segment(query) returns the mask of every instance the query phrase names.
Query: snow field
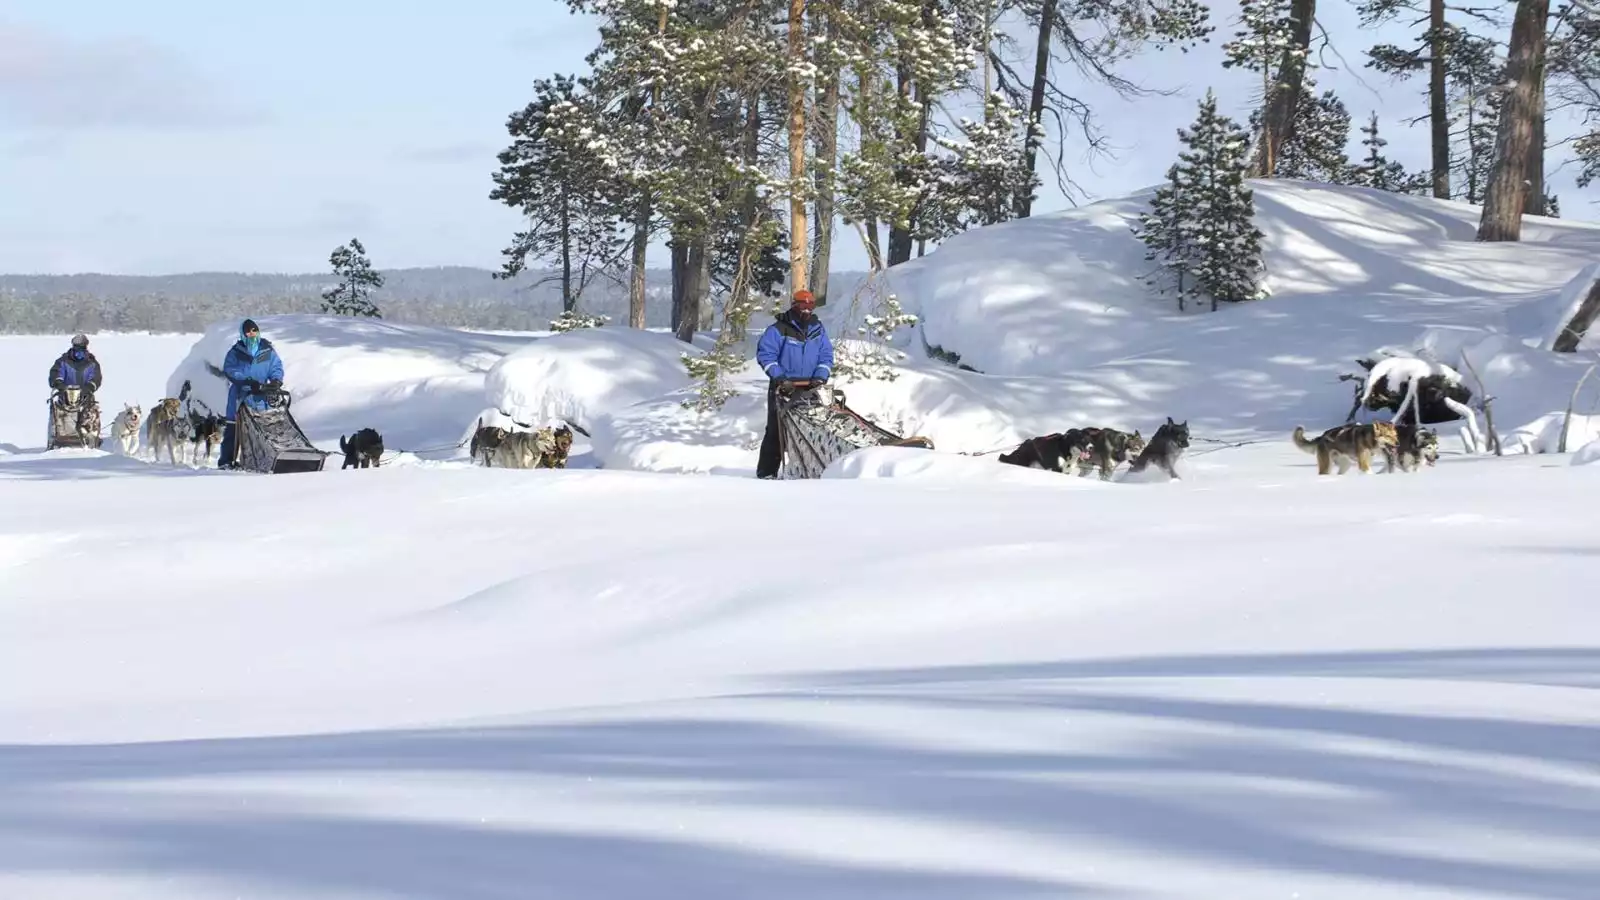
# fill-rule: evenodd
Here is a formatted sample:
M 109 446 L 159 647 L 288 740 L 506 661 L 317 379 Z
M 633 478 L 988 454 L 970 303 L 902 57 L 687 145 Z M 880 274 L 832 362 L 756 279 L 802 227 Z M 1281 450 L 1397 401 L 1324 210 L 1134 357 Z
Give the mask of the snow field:
M 750 479 L 764 414 L 759 371 L 719 414 L 690 413 L 677 340 L 611 327 L 562 335 L 504 335 L 321 317 L 264 317 L 258 321 L 284 357 L 296 418 L 321 448 L 366 425 L 409 454 L 380 469 L 275 477 L 178 469 L 91 452 L 41 453 L 45 369 L 66 338 L 1 337 L 0 460 L 0 897 L 141 900 L 229 897 L 360 898 L 961 898 L 1589 898 L 1600 881 L 1600 660 L 1593 600 L 1600 383 L 1585 388 L 1565 458 L 1550 454 L 1573 386 L 1591 359 L 1541 350 L 1564 294 L 1600 245 L 1594 225 L 1534 220 L 1518 249 L 1473 245 L 1457 205 L 1282 183 L 1257 188 L 1274 297 L 1251 306 L 1178 316 L 1133 292 L 1121 202 L 964 235 L 892 276 L 926 331 L 901 335 L 894 382 L 839 382 L 853 408 L 939 449 L 871 448 L 839 460 L 816 482 Z M 1353 391 L 1336 376 L 1385 346 L 1463 370 L 1463 349 L 1487 382 L 1509 458 L 1462 453 L 1447 424 L 1441 464 L 1416 474 L 1322 478 L 1287 434 L 1343 422 Z M 1171 414 L 1196 435 L 1178 483 L 1106 483 L 997 464 L 991 452 L 1080 423 L 1153 430 Z M 237 323 L 196 336 L 92 336 L 109 374 L 102 402 L 154 402 L 189 379 L 209 405 L 225 391 L 203 363 L 220 364 Z M 521 472 L 470 466 L 460 446 L 479 419 L 540 425 L 568 417 L 594 434 L 577 470 Z M 963 355 L 982 375 L 927 359 L 923 339 Z M 829 304 L 834 335 L 848 334 L 852 312 Z

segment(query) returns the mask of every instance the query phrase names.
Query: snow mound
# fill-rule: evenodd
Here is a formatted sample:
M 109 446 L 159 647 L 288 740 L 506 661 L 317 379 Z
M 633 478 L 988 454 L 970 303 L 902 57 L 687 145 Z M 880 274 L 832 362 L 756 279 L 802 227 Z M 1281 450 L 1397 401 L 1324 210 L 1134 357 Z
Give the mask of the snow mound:
M 889 270 L 887 278 L 906 311 L 921 316 L 920 335 L 903 340 L 959 354 L 961 362 L 991 374 L 1049 375 L 1097 366 L 1119 366 L 1136 375 L 1154 359 L 1188 361 L 1187 377 L 1206 377 L 1242 369 L 1258 373 L 1321 365 L 1372 349 L 1352 343 L 1387 324 L 1401 334 L 1438 313 L 1501 316 L 1510 305 L 1559 291 L 1600 252 L 1600 224 L 1532 219 L 1520 243 L 1484 244 L 1473 241 L 1479 210 L 1467 204 L 1400 195 L 1372 189 L 1283 180 L 1252 181 L 1271 298 L 1226 309 L 1225 314 L 1177 313 L 1173 300 L 1153 297 L 1140 279 L 1151 267 L 1132 229 L 1151 192 L 961 233 L 932 253 Z
M 592 431 L 603 415 L 687 386 L 690 380 L 682 360 L 683 354 L 702 355 L 704 351 L 663 332 L 610 327 L 575 330 L 538 339 L 499 360 L 489 370 L 484 381 L 485 403 L 515 421 L 535 428 L 564 418 Z
M 503 357 L 534 339 L 530 336 L 390 323 L 375 319 L 318 315 L 283 315 L 257 318 L 263 337 L 271 342 L 284 362 L 286 388 L 292 393 L 293 415 L 309 438 L 324 449 L 336 448 L 339 437 L 366 426 L 383 433 L 386 447 L 393 449 L 444 449 L 457 442 L 464 424 L 474 419 L 483 406 L 485 374 Z M 176 397 L 185 379 L 192 384 L 192 397 L 217 412 L 223 411 L 229 385 L 219 372 L 227 352 L 238 339 L 238 322 L 211 325 L 167 378 L 165 396 Z
M 1504 453 L 1548 454 L 1560 452 L 1560 436 L 1565 420 L 1565 411 L 1548 413 L 1501 436 Z M 1572 417 L 1567 444 L 1568 448 L 1583 447 L 1600 438 L 1600 415 L 1584 415 L 1575 413 Z
M 1571 465 L 1588 465 L 1600 462 L 1600 436 L 1582 446 L 1571 458 Z

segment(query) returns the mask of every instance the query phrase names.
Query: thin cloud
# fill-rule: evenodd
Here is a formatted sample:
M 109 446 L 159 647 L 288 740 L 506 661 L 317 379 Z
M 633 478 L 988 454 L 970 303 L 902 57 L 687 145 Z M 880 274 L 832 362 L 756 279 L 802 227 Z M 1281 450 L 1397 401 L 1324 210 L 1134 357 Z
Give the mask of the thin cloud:
M 69 130 L 100 127 L 180 129 L 216 127 L 260 122 L 264 113 L 257 107 L 242 107 L 235 99 L 221 97 L 211 86 L 211 79 L 170 50 L 139 38 L 75 40 L 35 28 L 0 22 L 0 116 L 26 127 Z

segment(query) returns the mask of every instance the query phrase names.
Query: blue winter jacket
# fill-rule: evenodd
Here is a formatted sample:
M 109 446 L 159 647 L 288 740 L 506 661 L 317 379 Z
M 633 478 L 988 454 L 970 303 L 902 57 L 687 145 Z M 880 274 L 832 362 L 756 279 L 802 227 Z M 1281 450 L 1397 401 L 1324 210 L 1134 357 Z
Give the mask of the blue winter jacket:
M 803 327 L 794 322 L 788 311 L 778 315 L 775 322 L 767 328 L 758 341 L 756 352 L 757 361 L 769 378 L 806 379 L 831 377 L 834 358 L 833 346 L 822 323 L 814 317 Z
M 52 364 L 49 380 L 50 387 L 69 386 L 82 387 L 86 385 L 95 390 L 99 389 L 102 383 L 103 374 L 95 356 L 87 351 L 75 348 L 63 354 Z
M 266 399 L 258 394 L 245 395 L 243 382 L 252 379 L 262 384 L 272 381 L 283 382 L 284 368 L 280 357 L 267 339 L 260 338 L 255 353 L 251 355 L 242 336 L 228 352 L 223 365 L 223 372 L 231 384 L 227 399 L 227 418 L 234 419 L 241 397 L 255 410 L 267 409 Z

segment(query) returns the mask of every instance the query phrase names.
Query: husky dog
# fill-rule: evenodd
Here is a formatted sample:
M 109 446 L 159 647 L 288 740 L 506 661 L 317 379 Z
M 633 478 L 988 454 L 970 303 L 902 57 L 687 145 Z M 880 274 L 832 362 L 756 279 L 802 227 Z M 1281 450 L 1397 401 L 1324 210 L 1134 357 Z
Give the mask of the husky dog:
M 1068 456 L 1073 451 L 1069 450 L 1063 434 L 1055 433 L 1031 438 L 1025 440 L 1012 452 L 999 454 L 998 460 L 1002 463 L 1026 467 L 1036 467 L 1051 471 L 1064 472 L 1068 471 L 1068 466 L 1076 463 Z
M 1297 426 L 1292 436 L 1295 445 L 1302 450 L 1316 455 L 1318 475 L 1327 475 L 1335 465 L 1339 475 L 1346 474 L 1353 460 L 1362 473 L 1370 473 L 1373 452 L 1382 452 L 1387 460 L 1396 447 L 1396 431 L 1391 423 L 1348 423 L 1327 430 L 1314 439 L 1307 439 L 1303 426 Z
M 351 435 L 348 441 L 342 435 L 339 443 L 340 449 L 346 455 L 341 470 L 352 467 L 365 468 L 379 466 L 384 450 L 383 440 L 379 432 L 371 428 L 363 428 Z
M 1097 469 L 1102 480 L 1110 480 L 1115 467 L 1144 451 L 1146 443 L 1138 430 L 1130 434 L 1113 428 L 1090 427 L 1079 429 L 1071 429 L 1064 433 L 1063 440 L 1069 452 L 1067 473 L 1086 476 L 1091 469 Z
M 180 413 L 180 402 L 178 398 L 165 398 L 153 406 L 148 419 L 148 445 L 152 454 L 152 461 L 157 459 L 164 446 L 171 464 L 177 466 L 184 455 L 184 446 L 189 435 L 189 420 Z
M 572 444 L 574 439 L 572 429 L 565 424 L 552 430 L 551 437 L 552 448 L 543 453 L 539 461 L 539 468 L 565 468 Z
M 1176 422 L 1169 416 L 1164 424 L 1160 426 L 1130 464 L 1129 473 L 1141 473 L 1153 463 L 1173 479 L 1180 478 L 1174 466 L 1190 445 L 1190 432 L 1186 419 L 1183 423 Z
M 212 458 L 214 448 L 220 443 L 223 427 L 223 420 L 213 413 L 201 414 L 191 409 L 188 414 L 190 438 L 193 454 L 192 459 L 198 464 L 200 460 Z M 205 451 L 203 456 L 199 453 L 203 444 Z
M 497 448 L 504 442 L 511 432 L 504 428 L 497 426 L 479 426 L 471 438 L 470 453 L 474 460 L 481 458 L 485 466 L 489 466 Z
M 117 414 L 112 423 L 112 435 L 118 442 L 119 447 L 123 456 L 133 456 L 138 452 L 142 409 L 138 404 L 125 404 L 122 411 Z
M 1438 438 L 1436 432 L 1430 429 L 1420 428 L 1413 424 L 1395 425 L 1396 443 L 1392 449 L 1385 448 L 1386 471 L 1392 471 L 1397 465 L 1402 472 L 1415 472 L 1423 465 L 1431 467 L 1435 465 L 1438 457 Z
M 532 431 L 508 433 L 490 454 L 493 463 L 505 468 L 527 469 L 534 468 L 564 468 L 567 454 L 572 442 L 572 433 L 569 427 L 554 428 L 547 427 Z
M 503 440 L 490 452 L 491 463 L 505 468 L 524 469 L 537 468 L 545 454 L 554 448 L 553 438 L 545 437 L 548 433 L 547 428 L 539 431 L 519 431 L 507 433 Z

